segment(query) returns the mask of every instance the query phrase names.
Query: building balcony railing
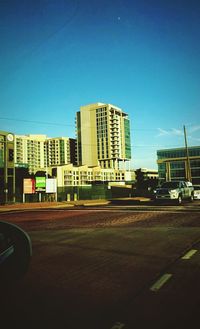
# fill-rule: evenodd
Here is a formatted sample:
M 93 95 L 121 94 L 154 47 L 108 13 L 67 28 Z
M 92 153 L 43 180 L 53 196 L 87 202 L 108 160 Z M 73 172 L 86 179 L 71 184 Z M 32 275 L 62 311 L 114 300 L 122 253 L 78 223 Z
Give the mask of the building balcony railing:
M 119 127 L 116 125 L 114 125 L 110 127 L 111 131 L 111 132 L 118 131 L 119 131 Z
M 114 125 L 119 126 L 119 122 L 116 120 L 111 120 L 110 123 L 111 127 L 112 126 Z
M 120 157 L 119 153 L 117 153 L 113 154 L 115 153 L 111 154 L 111 158 L 120 158 Z
M 118 142 L 119 144 L 119 138 L 115 137 L 112 137 L 111 140 L 112 143 L 117 143 Z
M 112 152 L 117 151 L 119 151 L 120 148 L 119 145 L 111 145 L 111 150 Z

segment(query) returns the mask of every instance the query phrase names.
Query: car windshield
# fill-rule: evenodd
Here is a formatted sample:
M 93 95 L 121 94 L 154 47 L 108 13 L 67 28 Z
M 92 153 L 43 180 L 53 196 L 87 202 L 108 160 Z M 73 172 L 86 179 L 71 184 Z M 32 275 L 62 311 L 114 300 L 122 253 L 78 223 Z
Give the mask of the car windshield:
M 179 186 L 179 182 L 166 182 L 164 183 L 163 183 L 161 187 L 164 188 L 177 188 Z

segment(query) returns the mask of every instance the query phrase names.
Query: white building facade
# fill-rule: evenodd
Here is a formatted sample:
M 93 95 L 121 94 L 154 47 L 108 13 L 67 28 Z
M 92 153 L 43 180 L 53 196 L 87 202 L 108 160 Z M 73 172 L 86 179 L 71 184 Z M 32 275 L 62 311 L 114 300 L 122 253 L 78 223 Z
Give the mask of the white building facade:
M 131 181 L 133 178 L 131 172 L 125 170 L 111 169 L 113 168 L 107 169 L 103 169 L 98 166 L 94 167 L 90 167 L 86 165 L 80 166 L 73 166 L 72 164 L 68 164 L 70 165 L 60 166 L 52 169 L 52 175 L 57 177 L 58 187 L 77 186 L 86 186 L 96 182 L 97 183 L 102 182 L 100 183 L 111 182 L 122 182 Z
M 20 167 L 27 166 L 29 170 L 30 173 L 34 173 L 38 171 L 38 170 L 42 170 L 46 168 L 46 160 L 45 151 L 44 153 L 45 147 L 46 135 L 15 135 L 15 162 L 16 166 Z
M 75 140 L 67 137 L 47 138 L 47 135 L 15 135 L 15 163 L 17 167 L 28 167 L 30 173 L 34 174 L 38 171 L 44 170 L 45 172 L 50 167 L 54 166 L 58 166 L 68 164 L 75 161 L 74 159 L 75 151 Z

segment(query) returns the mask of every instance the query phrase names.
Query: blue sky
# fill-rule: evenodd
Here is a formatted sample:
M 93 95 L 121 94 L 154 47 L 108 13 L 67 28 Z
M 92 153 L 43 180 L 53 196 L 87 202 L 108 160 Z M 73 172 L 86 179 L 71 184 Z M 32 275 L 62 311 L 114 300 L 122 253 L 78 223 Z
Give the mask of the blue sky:
M 120 107 L 129 115 L 131 122 L 132 168 L 147 167 L 156 169 L 156 149 L 184 146 L 183 125 L 187 126 L 188 146 L 200 145 L 200 1 L 188 0 L 145 0 L 101 0 L 0 0 L 0 7 L 0 130 L 12 131 L 17 134 L 45 134 L 50 137 L 59 136 L 75 137 L 75 114 L 81 105 L 97 102 L 110 103 Z

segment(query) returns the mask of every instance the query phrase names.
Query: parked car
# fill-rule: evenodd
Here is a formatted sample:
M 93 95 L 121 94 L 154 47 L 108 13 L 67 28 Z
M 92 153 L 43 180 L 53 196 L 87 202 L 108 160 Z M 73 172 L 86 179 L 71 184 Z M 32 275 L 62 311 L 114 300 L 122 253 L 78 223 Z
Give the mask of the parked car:
M 173 201 L 177 203 L 177 204 L 181 204 L 183 199 L 187 199 L 191 201 L 195 200 L 194 199 L 194 188 L 191 183 L 189 184 L 185 181 L 170 181 L 162 184 L 161 187 L 157 188 L 155 192 L 155 200 L 158 201 L 166 201 L 164 200 Z
M 200 185 L 195 185 L 194 188 L 194 199 L 200 199 Z

